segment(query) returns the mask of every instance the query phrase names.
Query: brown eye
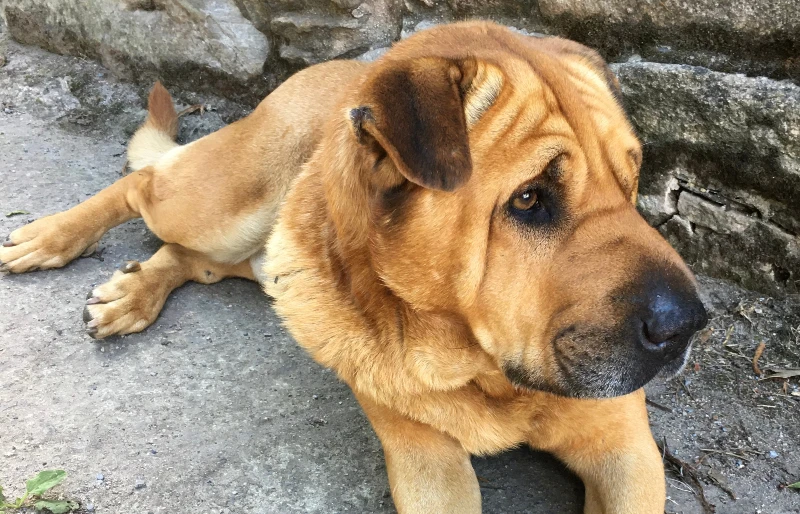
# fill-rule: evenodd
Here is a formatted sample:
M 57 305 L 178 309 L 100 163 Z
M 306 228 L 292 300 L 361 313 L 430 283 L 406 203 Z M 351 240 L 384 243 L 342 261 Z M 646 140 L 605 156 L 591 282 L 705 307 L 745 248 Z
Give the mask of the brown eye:
M 526 225 L 533 226 L 541 226 L 553 222 L 553 216 L 557 211 L 557 204 L 554 200 L 554 196 L 552 192 L 546 188 L 532 185 L 528 185 L 525 189 L 511 197 L 507 205 L 508 212 L 513 219 Z
M 513 198 L 511 204 L 514 209 L 521 211 L 526 211 L 535 207 L 538 203 L 538 196 L 535 190 L 528 189 Z

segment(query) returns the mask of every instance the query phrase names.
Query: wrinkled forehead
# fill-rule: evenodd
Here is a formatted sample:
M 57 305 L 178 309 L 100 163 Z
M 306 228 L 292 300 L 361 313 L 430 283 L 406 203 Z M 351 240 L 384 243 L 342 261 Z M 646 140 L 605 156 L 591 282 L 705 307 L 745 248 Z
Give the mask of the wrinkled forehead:
M 558 169 L 558 182 L 569 185 L 570 199 L 584 204 L 585 209 L 591 209 L 589 204 L 626 203 L 634 198 L 638 173 L 638 143 L 623 119 L 621 123 L 614 123 L 614 105 L 608 106 L 610 100 L 599 95 L 590 95 L 592 86 L 584 86 L 585 92 L 568 82 L 555 87 L 525 62 L 507 59 L 501 68 L 508 80 L 496 103 L 470 131 L 470 141 L 476 176 L 500 185 L 500 192 L 507 194 L 545 170 L 550 170 L 549 179 L 555 179 L 552 170 Z M 560 164 L 555 168 L 548 165 L 557 159 Z
M 469 22 L 436 27 L 399 43 L 385 56 L 389 59 L 405 59 L 433 55 L 451 59 L 476 58 L 477 68 L 472 87 L 464 95 L 464 105 L 473 158 L 490 152 L 495 156 L 513 153 L 516 157 L 530 158 L 533 166 L 546 158 L 558 139 L 572 141 L 591 165 L 586 171 L 596 176 L 590 181 L 614 180 L 629 198 L 635 194 L 641 153 L 640 145 L 616 96 L 616 81 L 598 54 L 580 44 L 557 38 L 539 38 L 517 34 L 495 24 L 482 22 Z M 537 151 L 526 151 L 525 146 L 535 147 Z
M 479 64 L 473 87 L 465 96 L 465 109 L 468 123 L 475 125 L 477 119 L 492 110 L 517 110 L 521 116 L 520 121 L 534 122 L 550 115 L 558 115 L 568 124 L 574 137 L 592 162 L 619 161 L 618 156 L 609 156 L 603 146 L 614 145 L 626 156 L 630 151 L 637 167 L 642 149 L 618 100 L 616 80 L 597 53 L 575 42 L 557 38 L 524 36 L 492 23 L 482 22 L 467 22 L 436 27 L 417 34 L 395 45 L 385 58 L 398 60 L 432 56 L 454 59 L 475 58 Z M 628 163 L 614 162 L 620 170 Z M 511 100 L 512 106 L 502 103 Z

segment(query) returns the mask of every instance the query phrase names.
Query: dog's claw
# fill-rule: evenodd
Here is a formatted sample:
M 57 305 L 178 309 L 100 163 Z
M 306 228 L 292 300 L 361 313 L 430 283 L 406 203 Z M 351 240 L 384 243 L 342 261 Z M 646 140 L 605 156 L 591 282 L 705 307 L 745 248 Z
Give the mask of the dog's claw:
M 12 247 L 16 244 L 9 240 L 5 241 L 2 244 L 3 247 Z
M 102 303 L 102 302 L 99 298 L 93 297 L 92 297 L 90 292 L 90 296 L 86 302 L 86 305 L 92 305 L 100 303 Z
M 137 261 L 128 261 L 120 267 L 120 271 L 124 273 L 131 273 L 136 272 L 141 270 L 141 264 Z
M 93 255 L 96 251 L 98 247 L 99 243 L 95 242 L 90 245 L 82 252 L 81 256 L 83 257 L 87 257 Z
M 83 321 L 86 323 L 90 322 L 93 318 L 89 311 L 88 307 L 85 307 L 83 311 Z
M 5 272 L 9 271 L 9 266 L 5 263 L 0 263 L 0 272 Z
M 88 336 L 94 339 L 97 339 L 96 334 L 97 336 L 98 329 L 94 327 L 87 329 L 87 331 L 86 332 Z

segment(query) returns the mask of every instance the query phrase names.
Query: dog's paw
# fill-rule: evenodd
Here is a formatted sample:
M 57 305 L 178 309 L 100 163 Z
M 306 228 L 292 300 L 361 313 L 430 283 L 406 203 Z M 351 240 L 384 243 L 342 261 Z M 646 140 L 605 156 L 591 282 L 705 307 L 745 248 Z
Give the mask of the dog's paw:
M 83 315 L 83 319 L 86 324 L 88 335 L 97 340 L 113 335 L 122 335 L 141 331 L 155 321 L 169 293 L 162 279 L 152 270 L 145 269 L 138 261 L 128 261 L 112 277 L 109 281 L 95 288 L 89 293 Z
M 98 246 L 92 234 L 86 234 L 79 223 L 73 220 L 64 213 L 45 217 L 12 232 L 0 248 L 0 272 L 21 273 L 43 269 L 49 269 L 62 267 L 78 256 L 91 254 Z

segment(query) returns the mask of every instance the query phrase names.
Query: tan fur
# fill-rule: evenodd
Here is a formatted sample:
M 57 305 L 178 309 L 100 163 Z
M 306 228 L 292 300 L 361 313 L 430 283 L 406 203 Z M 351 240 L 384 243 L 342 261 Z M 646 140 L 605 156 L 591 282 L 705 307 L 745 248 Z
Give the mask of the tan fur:
M 15 273 L 62 266 L 95 243 L 112 226 L 139 215 L 166 244 L 148 261 L 125 269 L 94 290 L 85 314 L 91 336 L 100 337 L 142 330 L 154 320 L 170 291 L 190 279 L 208 284 L 229 276 L 259 278 L 294 337 L 320 364 L 333 369 L 352 388 L 383 444 L 393 497 L 400 513 L 480 513 L 480 493 L 469 454 L 491 454 L 523 443 L 556 454 L 585 481 L 587 514 L 661 514 L 665 500 L 663 468 L 648 425 L 642 390 L 610 399 L 578 399 L 511 385 L 506 366 L 522 368 L 529 382 L 557 389 L 565 382 L 551 341 L 558 330 L 577 322 L 602 327 L 622 316 L 608 300 L 619 286 L 635 279 L 641 262 L 655 262 L 692 281 L 677 253 L 634 211 L 641 148 L 615 96 L 616 83 L 597 54 L 572 41 L 526 38 L 492 24 L 474 22 L 434 28 L 401 42 L 374 65 L 341 61 L 318 65 L 296 74 L 266 98 L 250 116 L 182 148 L 174 144 L 174 109 L 160 84 L 151 93 L 148 119 L 130 143 L 129 158 L 134 172 L 73 209 L 19 228 L 0 251 L 3 269 Z M 505 218 L 506 204 L 521 188 L 554 172 L 563 184 L 559 199 L 568 211 L 557 231 L 526 234 Z M 561 349 L 571 356 L 605 357 L 603 350 L 586 342 Z M 416 110 L 404 118 L 406 103 Z
M 148 98 L 148 115 L 146 121 L 134 134 L 129 143 L 127 151 L 128 165 L 133 171 L 137 171 L 144 167 L 156 164 L 162 156 L 178 146 L 175 140 L 177 133 L 178 116 L 176 112 L 170 95 L 158 81 L 154 86 Z

